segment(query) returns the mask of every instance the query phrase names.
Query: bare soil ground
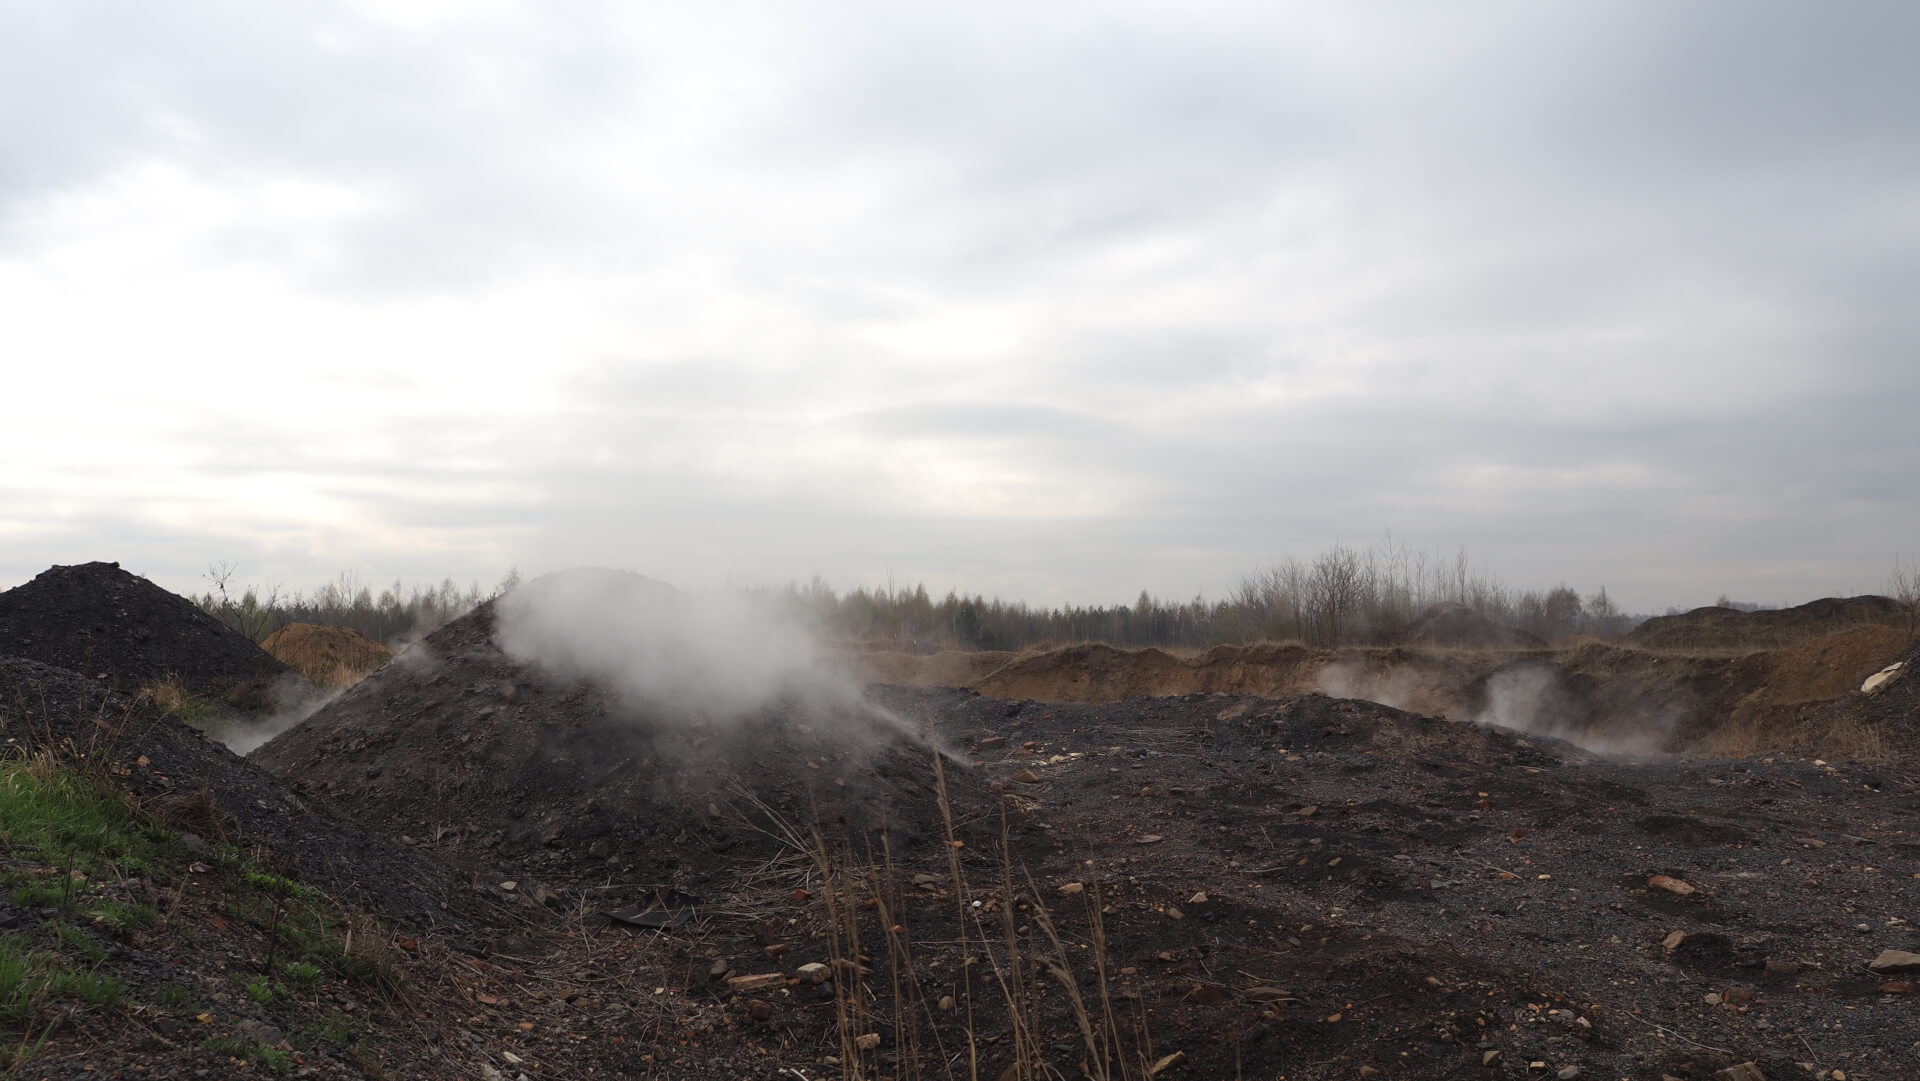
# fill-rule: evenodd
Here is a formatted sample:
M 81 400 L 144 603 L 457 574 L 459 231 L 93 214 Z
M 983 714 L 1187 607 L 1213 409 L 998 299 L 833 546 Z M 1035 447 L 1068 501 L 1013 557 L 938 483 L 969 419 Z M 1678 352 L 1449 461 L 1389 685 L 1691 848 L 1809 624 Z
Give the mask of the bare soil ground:
M 1534 1063 L 1591 1077 L 1701 1078 L 1750 1060 L 1769 1077 L 1815 1076 L 1802 1062 L 1855 1077 L 1902 1077 L 1917 1069 L 1908 976 L 1868 969 L 1882 949 L 1920 949 L 1909 919 L 1920 894 L 1920 782 L 1903 767 L 1832 766 L 1801 759 L 1607 761 L 1563 743 L 1315 695 L 1273 699 L 1202 694 L 1091 705 L 1005 701 L 958 690 L 875 688 L 875 698 L 981 763 L 946 767 L 950 846 L 931 751 L 881 730 L 851 741 L 831 720 L 772 709 L 737 733 L 674 730 L 671 718 L 628 715 L 589 687 L 550 685 L 491 649 L 482 614 L 431 639 L 431 664 L 392 666 L 262 752 L 274 769 L 448 862 L 474 890 L 529 921 L 492 945 L 489 974 L 513 1001 L 538 1000 L 541 980 L 653 989 L 659 1027 L 681 1035 L 621 1060 L 600 1017 L 611 997 L 516 1036 L 513 1010 L 476 1010 L 472 1054 L 516 1057 L 564 1076 L 593 1045 L 600 1067 L 710 1075 L 934 1076 L 1141 1075 L 1177 1053 L 1157 1076 L 1326 1078 L 1538 1076 Z M 603 914 L 623 911 L 664 927 L 627 931 Z M 816 985 L 801 973 L 814 962 L 839 975 Z

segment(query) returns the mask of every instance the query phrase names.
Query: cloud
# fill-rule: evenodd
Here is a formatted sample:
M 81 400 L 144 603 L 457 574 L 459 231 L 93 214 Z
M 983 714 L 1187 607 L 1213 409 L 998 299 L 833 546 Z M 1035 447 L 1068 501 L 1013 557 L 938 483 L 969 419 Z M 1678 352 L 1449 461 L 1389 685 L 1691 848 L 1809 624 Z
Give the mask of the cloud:
M 1903 464 L 1920 455 L 1910 289 L 1920 251 L 1920 158 L 1903 105 L 1920 87 L 1905 50 L 1920 16 L 1892 4 L 1817 11 L 1790 4 L 1359 5 L 843 6 L 806 11 L 744 2 L 676 11 L 601 5 L 312 3 L 250 9 L 81 3 L 0 9 L 0 284 L 9 397 L 36 402 L 0 434 L 1 532 L 178 563 L 183 546 L 236 549 L 297 581 L 444 560 L 427 578 L 600 561 L 681 577 L 874 579 L 890 571 L 1011 595 L 1079 600 L 1222 588 L 1252 563 L 1391 528 L 1421 545 L 1471 547 L 1517 584 L 1605 584 L 1630 608 L 1704 602 L 1723 589 L 1786 600 L 1870 588 L 1920 529 Z M 22 554 L 0 576 L 38 571 Z

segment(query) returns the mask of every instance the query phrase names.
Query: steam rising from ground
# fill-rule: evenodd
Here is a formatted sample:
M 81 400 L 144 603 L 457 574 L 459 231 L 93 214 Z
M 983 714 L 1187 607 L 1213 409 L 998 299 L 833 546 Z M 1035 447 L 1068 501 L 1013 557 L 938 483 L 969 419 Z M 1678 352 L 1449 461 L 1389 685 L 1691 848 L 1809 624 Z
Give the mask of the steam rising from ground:
M 1314 677 L 1317 688 L 1330 696 L 1365 700 L 1401 709 L 1561 740 L 1595 753 L 1636 758 L 1660 754 L 1684 713 L 1683 705 L 1666 698 L 1635 695 L 1630 688 L 1605 695 L 1575 686 L 1578 678 L 1546 663 L 1508 665 L 1491 673 L 1478 693 L 1469 693 L 1468 678 L 1463 672 L 1398 664 L 1377 670 L 1354 658 L 1327 663 Z
M 574 570 L 530 581 L 497 600 L 495 641 L 510 658 L 536 665 L 558 678 L 593 682 L 632 704 L 660 714 L 725 726 L 780 702 L 794 702 L 814 725 L 840 725 L 842 736 L 857 737 L 878 724 L 919 740 L 906 723 L 867 701 L 853 678 L 830 662 L 807 629 L 745 595 L 727 592 L 695 597 L 643 576 L 600 570 Z
M 1438 686 L 1432 677 L 1409 666 L 1394 667 L 1382 672 L 1371 672 L 1359 661 L 1335 661 L 1324 666 L 1316 673 L 1315 683 L 1321 692 L 1333 697 L 1364 700 L 1412 712 L 1443 712 L 1445 707 L 1433 703 Z
M 1473 722 L 1563 740 L 1599 754 L 1632 757 L 1659 755 L 1682 713 L 1677 704 L 1665 703 L 1653 708 L 1627 702 L 1605 710 L 1581 700 L 1569 685 L 1565 674 L 1547 664 L 1498 670 L 1487 680 L 1485 705 Z
M 223 742 L 236 754 L 246 756 L 275 737 L 301 723 L 341 694 L 342 688 L 323 687 L 291 675 L 284 675 L 270 688 L 274 710 L 267 718 L 257 721 L 237 722 L 207 733 Z

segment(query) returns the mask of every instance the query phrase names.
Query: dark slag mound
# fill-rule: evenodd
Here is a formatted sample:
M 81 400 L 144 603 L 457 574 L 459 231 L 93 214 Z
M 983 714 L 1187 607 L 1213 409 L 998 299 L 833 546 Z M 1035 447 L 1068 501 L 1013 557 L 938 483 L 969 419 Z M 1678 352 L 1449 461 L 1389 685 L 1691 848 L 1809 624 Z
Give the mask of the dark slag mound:
M 0 593 L 0 655 L 16 656 L 106 679 L 115 690 L 128 693 L 170 676 L 177 677 L 190 693 L 221 696 L 242 708 L 266 705 L 265 686 L 288 669 L 245 636 L 224 625 L 195 604 L 107 561 L 70 566 L 54 566 L 22 585 Z
M 1866 595 L 1849 598 L 1825 598 L 1791 608 L 1750 612 L 1714 606 L 1700 608 L 1682 614 L 1651 618 L 1632 630 L 1625 639 L 1629 645 L 1652 649 L 1771 649 L 1861 625 L 1874 624 L 1904 628 L 1909 626 L 1913 614 L 1908 607 L 1886 596 Z
M 403 848 L 375 840 L 335 812 L 297 797 L 280 781 L 151 705 L 101 689 L 73 672 L 18 658 L 0 658 L 0 741 L 16 752 L 31 753 L 44 742 L 68 740 L 92 758 L 108 758 L 128 790 L 186 829 L 201 833 L 209 841 L 225 840 L 245 848 L 264 845 L 278 871 L 391 916 L 425 927 L 444 920 L 445 891 L 432 885 L 435 872 Z
M 810 825 L 878 852 L 882 838 L 897 851 L 941 838 L 931 751 L 878 719 L 781 706 L 726 724 L 700 722 L 667 708 L 635 706 L 593 685 L 562 680 L 508 657 L 494 642 L 495 604 L 491 602 L 443 628 L 250 757 L 307 791 L 323 792 L 358 821 L 429 847 L 464 867 L 506 869 L 560 883 L 618 874 L 688 886 L 737 878 L 740 864 L 807 855 Z M 947 777 L 956 807 L 986 801 L 984 783 L 971 771 L 956 768 Z

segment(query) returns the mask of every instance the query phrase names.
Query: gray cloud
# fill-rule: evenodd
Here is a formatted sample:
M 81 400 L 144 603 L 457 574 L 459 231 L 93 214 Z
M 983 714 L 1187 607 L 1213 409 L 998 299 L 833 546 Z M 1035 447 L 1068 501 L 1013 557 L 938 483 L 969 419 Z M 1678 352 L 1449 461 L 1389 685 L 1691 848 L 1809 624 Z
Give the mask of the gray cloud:
M 0 8 L 0 276 L 90 289 L 71 214 L 138 166 L 165 162 L 222 209 L 286 178 L 338 193 L 344 209 L 317 214 L 234 211 L 183 241 L 178 269 L 226 268 L 302 301 L 264 340 L 290 348 L 346 325 L 351 355 L 283 370 L 224 341 L 166 341 L 185 381 L 221 374 L 206 403 L 156 415 L 108 378 L 73 384 L 54 407 L 164 453 L 119 467 L 74 443 L 0 436 L 0 537 L 34 537 L 0 572 L 19 579 L 71 548 L 131 547 L 172 568 L 240 554 L 267 571 L 322 580 L 341 564 L 493 579 L 510 559 L 537 569 L 593 561 L 674 577 L 907 576 L 1038 598 L 1090 600 L 1223 587 L 1255 562 L 1392 529 L 1424 546 L 1467 545 L 1519 583 L 1608 584 L 1629 607 L 1700 602 L 1723 590 L 1786 600 L 1877 586 L 1894 553 L 1920 550 L 1912 284 L 1920 277 L 1920 147 L 1909 136 L 1918 14 L 1900 5 L 1751 3 L 1293 7 L 1264 5 L 798 10 L 742 4 L 678 13 L 609 6 L 508 7 L 415 24 L 315 1 L 254 9 L 88 3 Z M 502 312 L 532 329 L 489 356 L 458 325 Z M 364 413 L 313 415 L 322 379 L 365 402 Z M 59 352 L 53 331 L 39 340 L 0 339 L 9 356 Z M 208 524 L 183 525 L 167 504 L 201 507 Z

